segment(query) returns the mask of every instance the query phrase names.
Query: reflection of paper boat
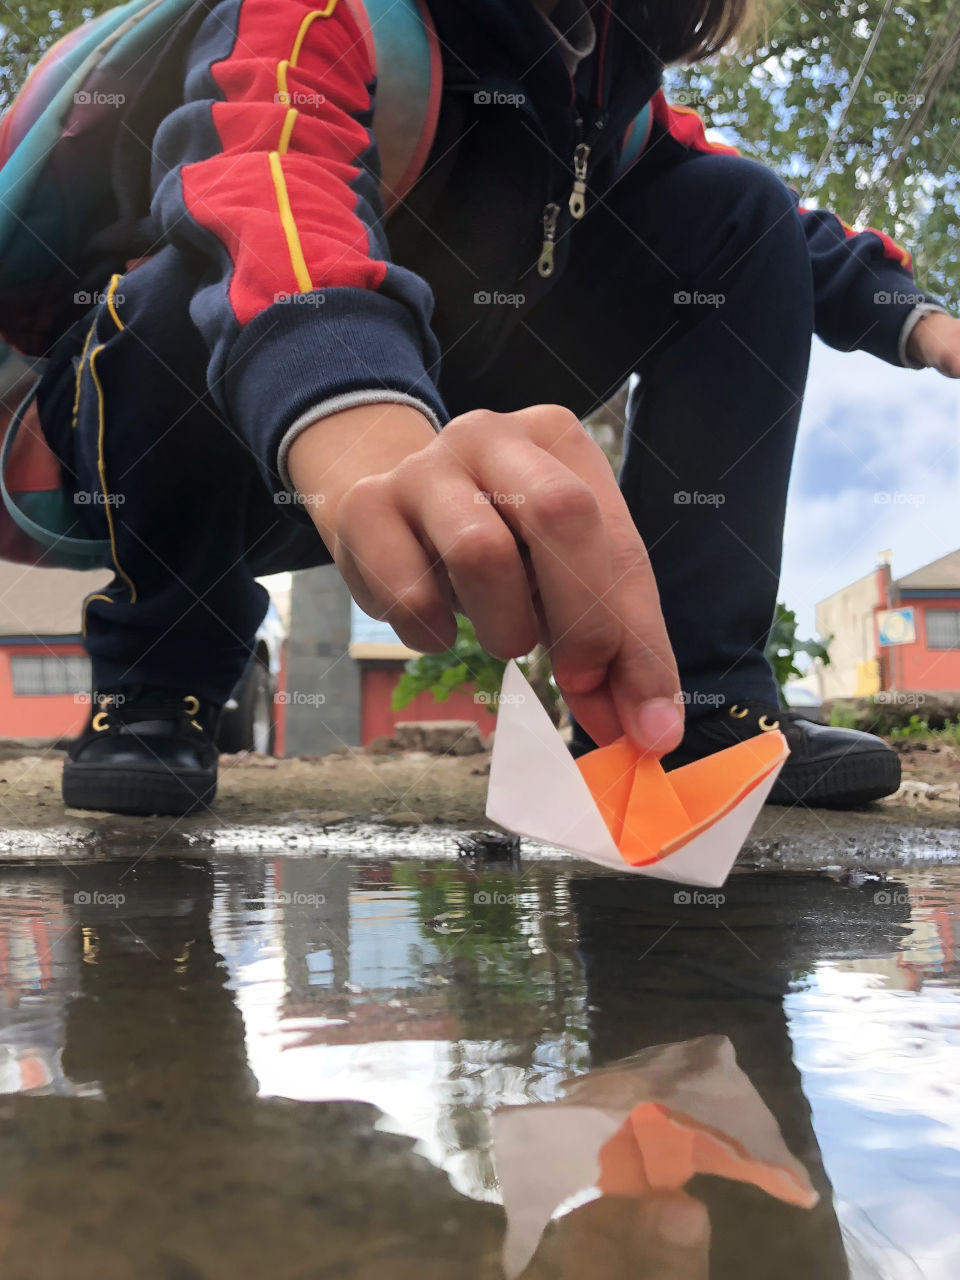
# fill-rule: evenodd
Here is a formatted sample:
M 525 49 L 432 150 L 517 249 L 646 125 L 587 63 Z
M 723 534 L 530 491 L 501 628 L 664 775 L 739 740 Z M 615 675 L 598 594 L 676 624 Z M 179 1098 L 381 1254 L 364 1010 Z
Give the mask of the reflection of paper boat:
M 554 845 L 619 871 L 711 887 L 723 884 L 789 753 L 785 738 L 777 731 L 765 733 L 667 774 L 657 760 L 641 757 L 625 738 L 575 762 L 518 666 L 509 662 L 500 694 L 486 809 L 487 817 L 514 833 Z
M 567 1082 L 560 1102 L 499 1108 L 492 1117 L 494 1157 L 508 1223 L 503 1266 L 508 1278 L 521 1274 L 535 1252 L 541 1235 L 557 1210 L 599 1194 L 641 1199 L 647 1194 L 679 1191 L 699 1172 L 757 1186 L 769 1195 L 800 1208 L 811 1209 L 819 1199 L 803 1166 L 789 1153 L 775 1119 L 737 1063 L 727 1037 L 706 1038 L 649 1049 L 623 1064 Z

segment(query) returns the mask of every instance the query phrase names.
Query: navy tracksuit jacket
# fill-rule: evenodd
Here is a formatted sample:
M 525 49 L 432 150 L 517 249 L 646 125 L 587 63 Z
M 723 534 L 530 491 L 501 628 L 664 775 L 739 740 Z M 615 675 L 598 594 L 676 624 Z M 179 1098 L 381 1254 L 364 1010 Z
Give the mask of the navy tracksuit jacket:
M 653 561 L 667 623 L 693 714 L 720 690 L 729 698 L 775 700 L 773 679 L 763 655 L 777 592 L 785 498 L 812 336 L 902 364 L 902 333 L 917 300 L 907 254 L 878 231 L 855 234 L 830 212 L 803 211 L 786 185 L 762 167 L 708 141 L 696 114 L 666 104 L 654 32 L 630 30 L 643 7 L 624 0 L 593 0 L 598 47 L 572 78 L 533 0 L 428 0 L 443 57 L 444 89 L 436 137 L 419 183 L 385 221 L 370 123 L 372 69 L 365 40 L 347 0 L 314 10 L 300 0 L 221 0 L 145 77 L 143 131 L 116 160 L 116 183 L 144 203 L 141 233 L 125 257 L 146 260 L 104 284 L 105 299 L 62 339 L 40 394 L 41 422 L 77 488 L 105 490 L 104 500 L 84 508 L 93 533 L 113 539 L 115 580 L 86 604 L 84 628 L 98 689 L 143 681 L 223 702 L 243 670 L 266 601 L 253 575 L 325 563 L 325 549 L 285 482 L 284 453 L 300 422 L 369 399 L 415 403 L 438 426 L 464 410 L 559 402 L 585 415 L 636 372 L 621 485 Z M 640 160 L 618 175 L 624 130 L 652 97 L 653 127 Z M 585 217 L 570 215 L 574 149 L 590 145 Z M 150 123 L 151 93 L 163 107 Z

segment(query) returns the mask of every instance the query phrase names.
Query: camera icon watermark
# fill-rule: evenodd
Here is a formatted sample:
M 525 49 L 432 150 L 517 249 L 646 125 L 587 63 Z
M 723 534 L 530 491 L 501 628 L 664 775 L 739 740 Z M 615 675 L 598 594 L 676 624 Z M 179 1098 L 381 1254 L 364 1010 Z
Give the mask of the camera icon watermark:
M 526 495 L 520 492 L 510 493 L 504 493 L 497 491 L 477 491 L 474 495 L 475 505 L 491 505 L 495 507 L 516 506 L 524 505 L 526 501 Z
M 673 497 L 674 505 L 701 506 L 710 506 L 719 507 L 725 504 L 726 498 L 723 493 L 703 493 L 699 491 L 676 491 Z
M 873 98 L 874 104 L 883 105 L 902 106 L 911 108 L 924 104 L 925 96 L 921 94 L 884 90 L 874 92 Z
M 279 105 L 298 108 L 309 107 L 316 107 L 324 105 L 327 100 L 325 94 L 295 90 L 279 91 L 274 95 L 274 102 Z
M 278 291 L 273 297 L 274 303 L 280 305 L 290 305 L 306 307 L 317 307 L 325 304 L 325 296 L 321 291 L 299 292 Z
M 480 306 L 505 306 L 518 309 L 525 305 L 526 299 L 524 293 L 509 293 L 498 291 L 478 290 L 474 295 L 474 304 Z
M 720 907 L 726 902 L 726 896 L 722 893 L 709 893 L 699 890 L 678 890 L 674 895 L 673 900 L 675 905 L 687 905 Z
M 510 106 L 515 107 L 524 105 L 527 100 L 526 95 L 522 93 L 508 93 L 497 90 L 477 90 L 473 96 L 473 100 L 476 105 Z
M 126 901 L 126 895 L 122 893 L 108 893 L 98 890 L 77 890 L 66 894 L 66 900 L 78 906 L 112 907 L 117 908 L 123 906 Z
M 684 690 L 674 695 L 674 702 L 678 705 L 697 707 L 704 706 L 716 709 L 726 704 L 727 700 L 725 695 L 718 693 L 708 693 L 697 691 L 690 692 Z
M 481 891 L 474 892 L 473 901 L 476 905 L 516 905 L 520 900 L 520 895 L 516 893 L 507 893 L 500 891 Z
M 706 306 L 718 308 L 724 305 L 726 300 L 725 294 L 719 293 L 710 293 L 694 290 L 695 291 L 680 290 L 674 293 L 674 304 L 680 306 Z
M 121 93 L 109 93 L 101 91 L 93 91 L 81 90 L 74 93 L 73 98 L 74 104 L 78 106 L 101 106 L 118 107 L 123 105 L 126 101 L 126 96 Z
M 123 506 L 127 497 L 121 493 L 104 493 L 100 491 L 91 491 L 81 490 L 74 493 L 73 500 L 75 505 L 108 506 Z
M 306 706 L 316 708 L 325 705 L 326 697 L 324 693 L 298 690 L 280 690 L 275 694 L 274 701 L 277 706 Z
M 265 899 L 268 905 L 281 906 L 312 907 L 320 907 L 326 905 L 326 896 L 322 893 L 298 891 L 280 891 L 273 894 L 268 894 Z
M 306 494 L 284 490 L 273 494 L 274 505 L 289 506 L 319 507 L 324 505 L 326 500 L 325 495 L 320 493 Z

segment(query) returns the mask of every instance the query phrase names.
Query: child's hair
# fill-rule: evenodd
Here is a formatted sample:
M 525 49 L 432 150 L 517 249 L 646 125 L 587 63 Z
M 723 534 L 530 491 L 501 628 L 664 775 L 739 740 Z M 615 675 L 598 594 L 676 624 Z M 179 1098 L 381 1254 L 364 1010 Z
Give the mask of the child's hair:
M 664 63 L 693 62 L 717 52 L 742 28 L 754 7 L 753 0 L 642 0 L 637 5 L 638 30 L 642 30 L 645 39 L 654 45 Z

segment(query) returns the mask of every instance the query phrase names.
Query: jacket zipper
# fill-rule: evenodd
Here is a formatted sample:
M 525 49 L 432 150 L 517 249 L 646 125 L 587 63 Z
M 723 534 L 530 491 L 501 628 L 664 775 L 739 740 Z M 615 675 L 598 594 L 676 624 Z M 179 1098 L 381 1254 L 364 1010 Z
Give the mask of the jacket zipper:
M 605 95 L 605 56 L 611 18 L 610 0 L 605 0 L 594 92 L 595 112 L 585 137 L 582 132 L 583 118 L 577 120 L 579 139 L 575 147 L 572 160 L 574 179 L 568 202 L 569 211 L 574 220 L 582 219 L 587 210 L 586 193 L 591 154 L 607 122 Z M 538 267 L 539 276 L 546 278 L 553 274 L 555 247 L 560 206 L 552 201 L 546 205 L 542 215 L 543 239 Z
M 551 201 L 546 206 L 542 214 L 543 232 L 543 241 L 540 256 L 538 260 L 538 273 L 543 279 L 552 276 L 554 269 L 554 257 L 558 220 L 561 210 L 561 206 Z

